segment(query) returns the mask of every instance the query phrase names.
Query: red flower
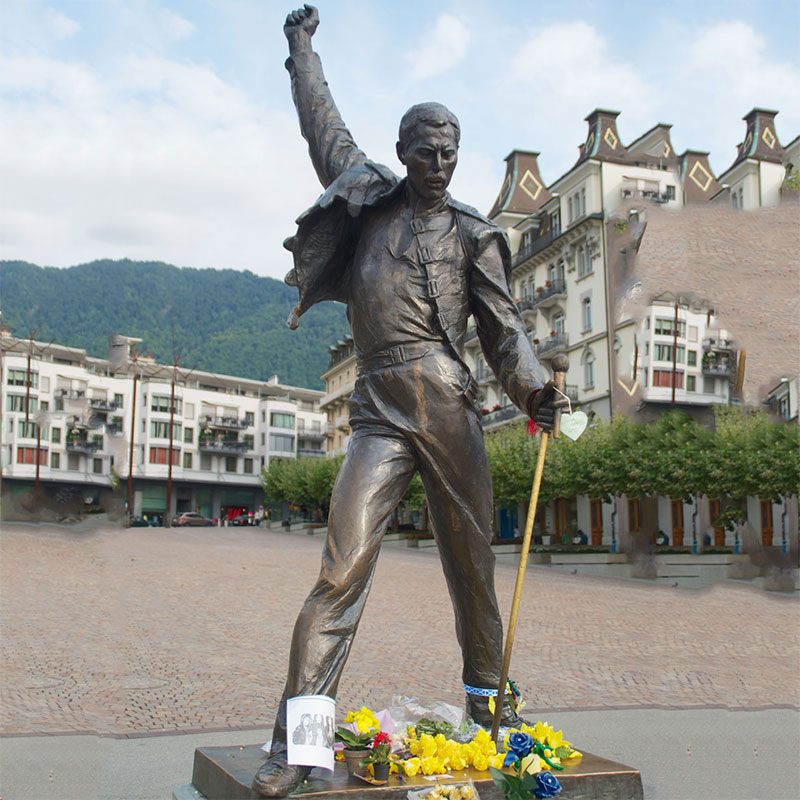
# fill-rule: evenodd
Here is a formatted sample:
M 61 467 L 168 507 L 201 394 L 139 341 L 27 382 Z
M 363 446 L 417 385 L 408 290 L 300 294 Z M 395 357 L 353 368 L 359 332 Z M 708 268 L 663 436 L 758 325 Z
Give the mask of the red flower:
M 391 738 L 388 733 L 380 731 L 376 734 L 373 740 L 373 745 L 390 744 L 391 742 Z

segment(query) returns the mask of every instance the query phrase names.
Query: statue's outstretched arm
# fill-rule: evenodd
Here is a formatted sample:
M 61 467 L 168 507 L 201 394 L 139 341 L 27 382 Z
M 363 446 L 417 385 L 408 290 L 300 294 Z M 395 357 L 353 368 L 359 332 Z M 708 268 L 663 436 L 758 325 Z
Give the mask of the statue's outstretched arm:
M 309 151 L 314 167 L 323 186 L 327 187 L 337 177 L 352 166 L 366 160 L 366 155 L 358 148 L 337 109 L 324 76 L 320 58 L 311 46 L 311 39 L 319 23 L 317 8 L 306 4 L 302 9 L 295 10 L 287 16 L 284 29 L 289 45 L 290 56 L 286 63 L 291 78 L 293 99 L 297 110 L 302 134 L 309 144 Z

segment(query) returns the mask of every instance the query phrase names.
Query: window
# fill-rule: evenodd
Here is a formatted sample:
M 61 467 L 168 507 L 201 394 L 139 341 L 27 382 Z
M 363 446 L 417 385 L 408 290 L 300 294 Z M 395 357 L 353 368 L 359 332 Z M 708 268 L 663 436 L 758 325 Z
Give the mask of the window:
M 188 469 L 192 469 L 192 463 L 193 457 L 192 453 L 184 452 L 183 457 L 183 468 Z
M 583 244 L 577 248 L 577 262 L 578 278 L 588 275 L 591 271 L 591 261 L 587 245 Z
M 584 389 L 590 389 L 594 387 L 595 378 L 594 373 L 594 366 L 595 358 L 592 352 L 589 350 L 584 360 Z
M 71 471 L 75 471 L 79 470 L 80 466 L 80 455 L 73 453 L 68 453 L 68 460 L 67 469 Z
M 688 328 L 688 340 L 691 342 L 698 342 L 698 327 L 690 325 Z
M 664 344 L 654 343 L 654 360 L 660 361 L 673 362 L 673 345 L 669 344 Z M 684 364 L 684 358 L 685 348 L 682 346 L 677 346 L 677 363 Z
M 674 335 L 674 324 L 675 322 L 674 318 L 656 318 L 655 323 L 654 333 L 662 335 Z M 678 337 L 685 338 L 685 331 L 686 325 L 684 320 L 678 320 Z
M 581 188 L 580 197 L 580 215 L 582 216 L 586 214 L 586 191 L 585 187 Z
M 206 471 L 210 471 L 212 468 L 212 456 L 208 454 L 201 454 L 200 469 Z
M 266 421 L 266 414 L 265 410 L 262 409 L 261 413 L 261 417 L 262 423 Z M 330 386 L 329 389 L 330 391 Z
M 7 411 L 16 411 L 24 413 L 26 409 L 26 397 L 23 395 L 13 395 L 9 394 L 7 398 Z M 38 401 L 36 397 L 30 397 L 29 400 L 30 404 L 29 409 L 30 413 L 35 413 L 38 409 Z
M 41 410 L 45 411 L 49 410 L 49 402 L 45 400 L 41 400 L 40 402 L 40 406 Z
M 169 464 L 169 448 L 163 447 L 150 447 L 149 462 L 152 464 Z M 172 449 L 172 464 L 175 466 L 179 465 L 180 461 L 180 449 Z
M 697 350 L 687 350 L 687 366 L 697 366 Z M 679 352 L 683 348 L 679 348 Z
M 714 377 L 704 376 L 703 381 L 703 394 L 716 394 L 716 380 Z
M 671 370 L 663 370 L 653 369 L 652 374 L 652 387 L 672 387 L 673 381 L 673 374 Z M 682 371 L 675 371 L 675 389 L 683 389 L 683 379 L 684 375 Z
M 151 436 L 155 438 L 169 439 L 169 422 L 163 421 L 151 421 Z M 173 422 L 173 441 L 180 441 L 181 437 L 181 430 L 182 424 L 178 422 Z
M 560 235 L 560 210 L 556 210 L 550 214 L 549 218 L 550 224 L 550 230 L 553 236 L 557 236 Z
M 234 456 L 225 456 L 225 472 L 237 472 L 237 458 Z
M 293 414 L 276 412 L 272 412 L 270 416 L 270 426 L 281 428 L 294 429 L 295 425 L 295 417 Z
M 115 393 L 114 396 L 113 405 L 117 408 L 123 408 L 123 402 L 124 398 L 122 393 Z
M 8 369 L 7 385 L 26 386 L 30 385 L 31 388 L 38 388 L 38 372 L 34 371 L 31 371 L 30 376 L 30 384 L 28 384 L 27 375 L 27 370 L 21 369 Z
M 573 205 L 573 198 L 571 195 L 568 199 L 568 223 L 572 223 L 573 219 L 575 218 L 576 214 L 574 214 Z
M 51 441 L 54 443 L 61 443 L 61 429 L 53 427 L 51 430 Z
M 251 435 L 243 435 L 243 441 L 245 444 L 245 449 L 250 450 L 254 450 L 254 437 Z
M 165 396 L 153 395 L 151 399 L 151 411 L 163 413 L 170 413 L 170 396 Z M 182 399 L 176 396 L 175 400 L 174 413 L 179 414 L 182 412 Z
M 17 464 L 35 464 L 37 449 L 34 447 L 17 447 Z M 47 464 L 48 451 L 45 449 L 39 449 L 39 464 L 46 466 Z
M 18 436 L 22 438 L 30 438 L 35 439 L 38 435 L 38 427 L 37 423 L 30 421 L 19 420 L 18 425 Z
M 51 469 L 60 469 L 60 454 L 56 452 L 52 452 L 50 455 L 50 465 Z
M 244 458 L 244 465 L 243 469 L 244 473 L 249 474 L 253 473 L 253 458 Z
M 96 474 L 101 474 L 103 466 L 103 458 L 93 458 L 93 472 Z
M 184 435 L 183 439 L 184 443 L 192 444 L 194 436 L 194 429 L 191 427 L 185 427 L 184 430 Z
M 294 452 L 294 437 L 280 434 L 270 434 L 269 445 L 270 451 L 287 452 Z
M 261 445 L 262 447 L 265 446 L 266 442 L 265 437 L 265 433 L 262 432 L 261 435 Z
M 193 419 L 195 414 L 194 403 L 189 403 L 187 402 L 184 407 L 184 416 L 187 418 Z
M 583 331 L 587 331 L 591 330 L 592 326 L 591 298 L 584 298 L 582 302 L 582 315 Z
M 554 316 L 553 321 L 553 329 L 557 335 L 565 333 L 565 316 L 562 312 Z
M 781 418 L 789 420 L 790 416 L 790 409 L 789 396 L 787 395 L 779 399 L 778 404 L 778 413 Z
M 245 422 L 247 426 L 253 426 L 254 424 L 254 416 L 253 412 L 245 412 Z
M 667 200 L 675 200 L 675 185 L 667 185 L 666 187 L 665 194 L 662 196 Z
M 688 392 L 696 392 L 696 376 L 692 375 L 686 375 L 686 388 Z

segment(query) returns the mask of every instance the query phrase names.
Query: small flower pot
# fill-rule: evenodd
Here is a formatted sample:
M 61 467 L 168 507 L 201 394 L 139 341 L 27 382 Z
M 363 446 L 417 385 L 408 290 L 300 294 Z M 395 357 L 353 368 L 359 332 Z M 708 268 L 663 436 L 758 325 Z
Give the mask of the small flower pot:
M 370 753 L 369 749 L 352 750 L 345 748 L 343 752 L 349 776 L 359 776 L 364 777 L 367 773 L 367 768 L 360 765 L 360 761 L 366 758 Z
M 389 776 L 390 768 L 390 763 L 374 763 L 373 765 L 374 777 L 376 781 L 387 781 Z

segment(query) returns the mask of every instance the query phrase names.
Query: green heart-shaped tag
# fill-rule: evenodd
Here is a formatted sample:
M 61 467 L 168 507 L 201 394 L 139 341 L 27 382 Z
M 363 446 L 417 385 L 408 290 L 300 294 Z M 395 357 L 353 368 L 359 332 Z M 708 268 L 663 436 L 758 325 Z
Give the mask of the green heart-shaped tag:
M 582 411 L 576 411 L 570 414 L 562 414 L 560 424 L 561 433 L 573 440 L 577 440 L 587 427 L 588 423 L 588 416 Z

